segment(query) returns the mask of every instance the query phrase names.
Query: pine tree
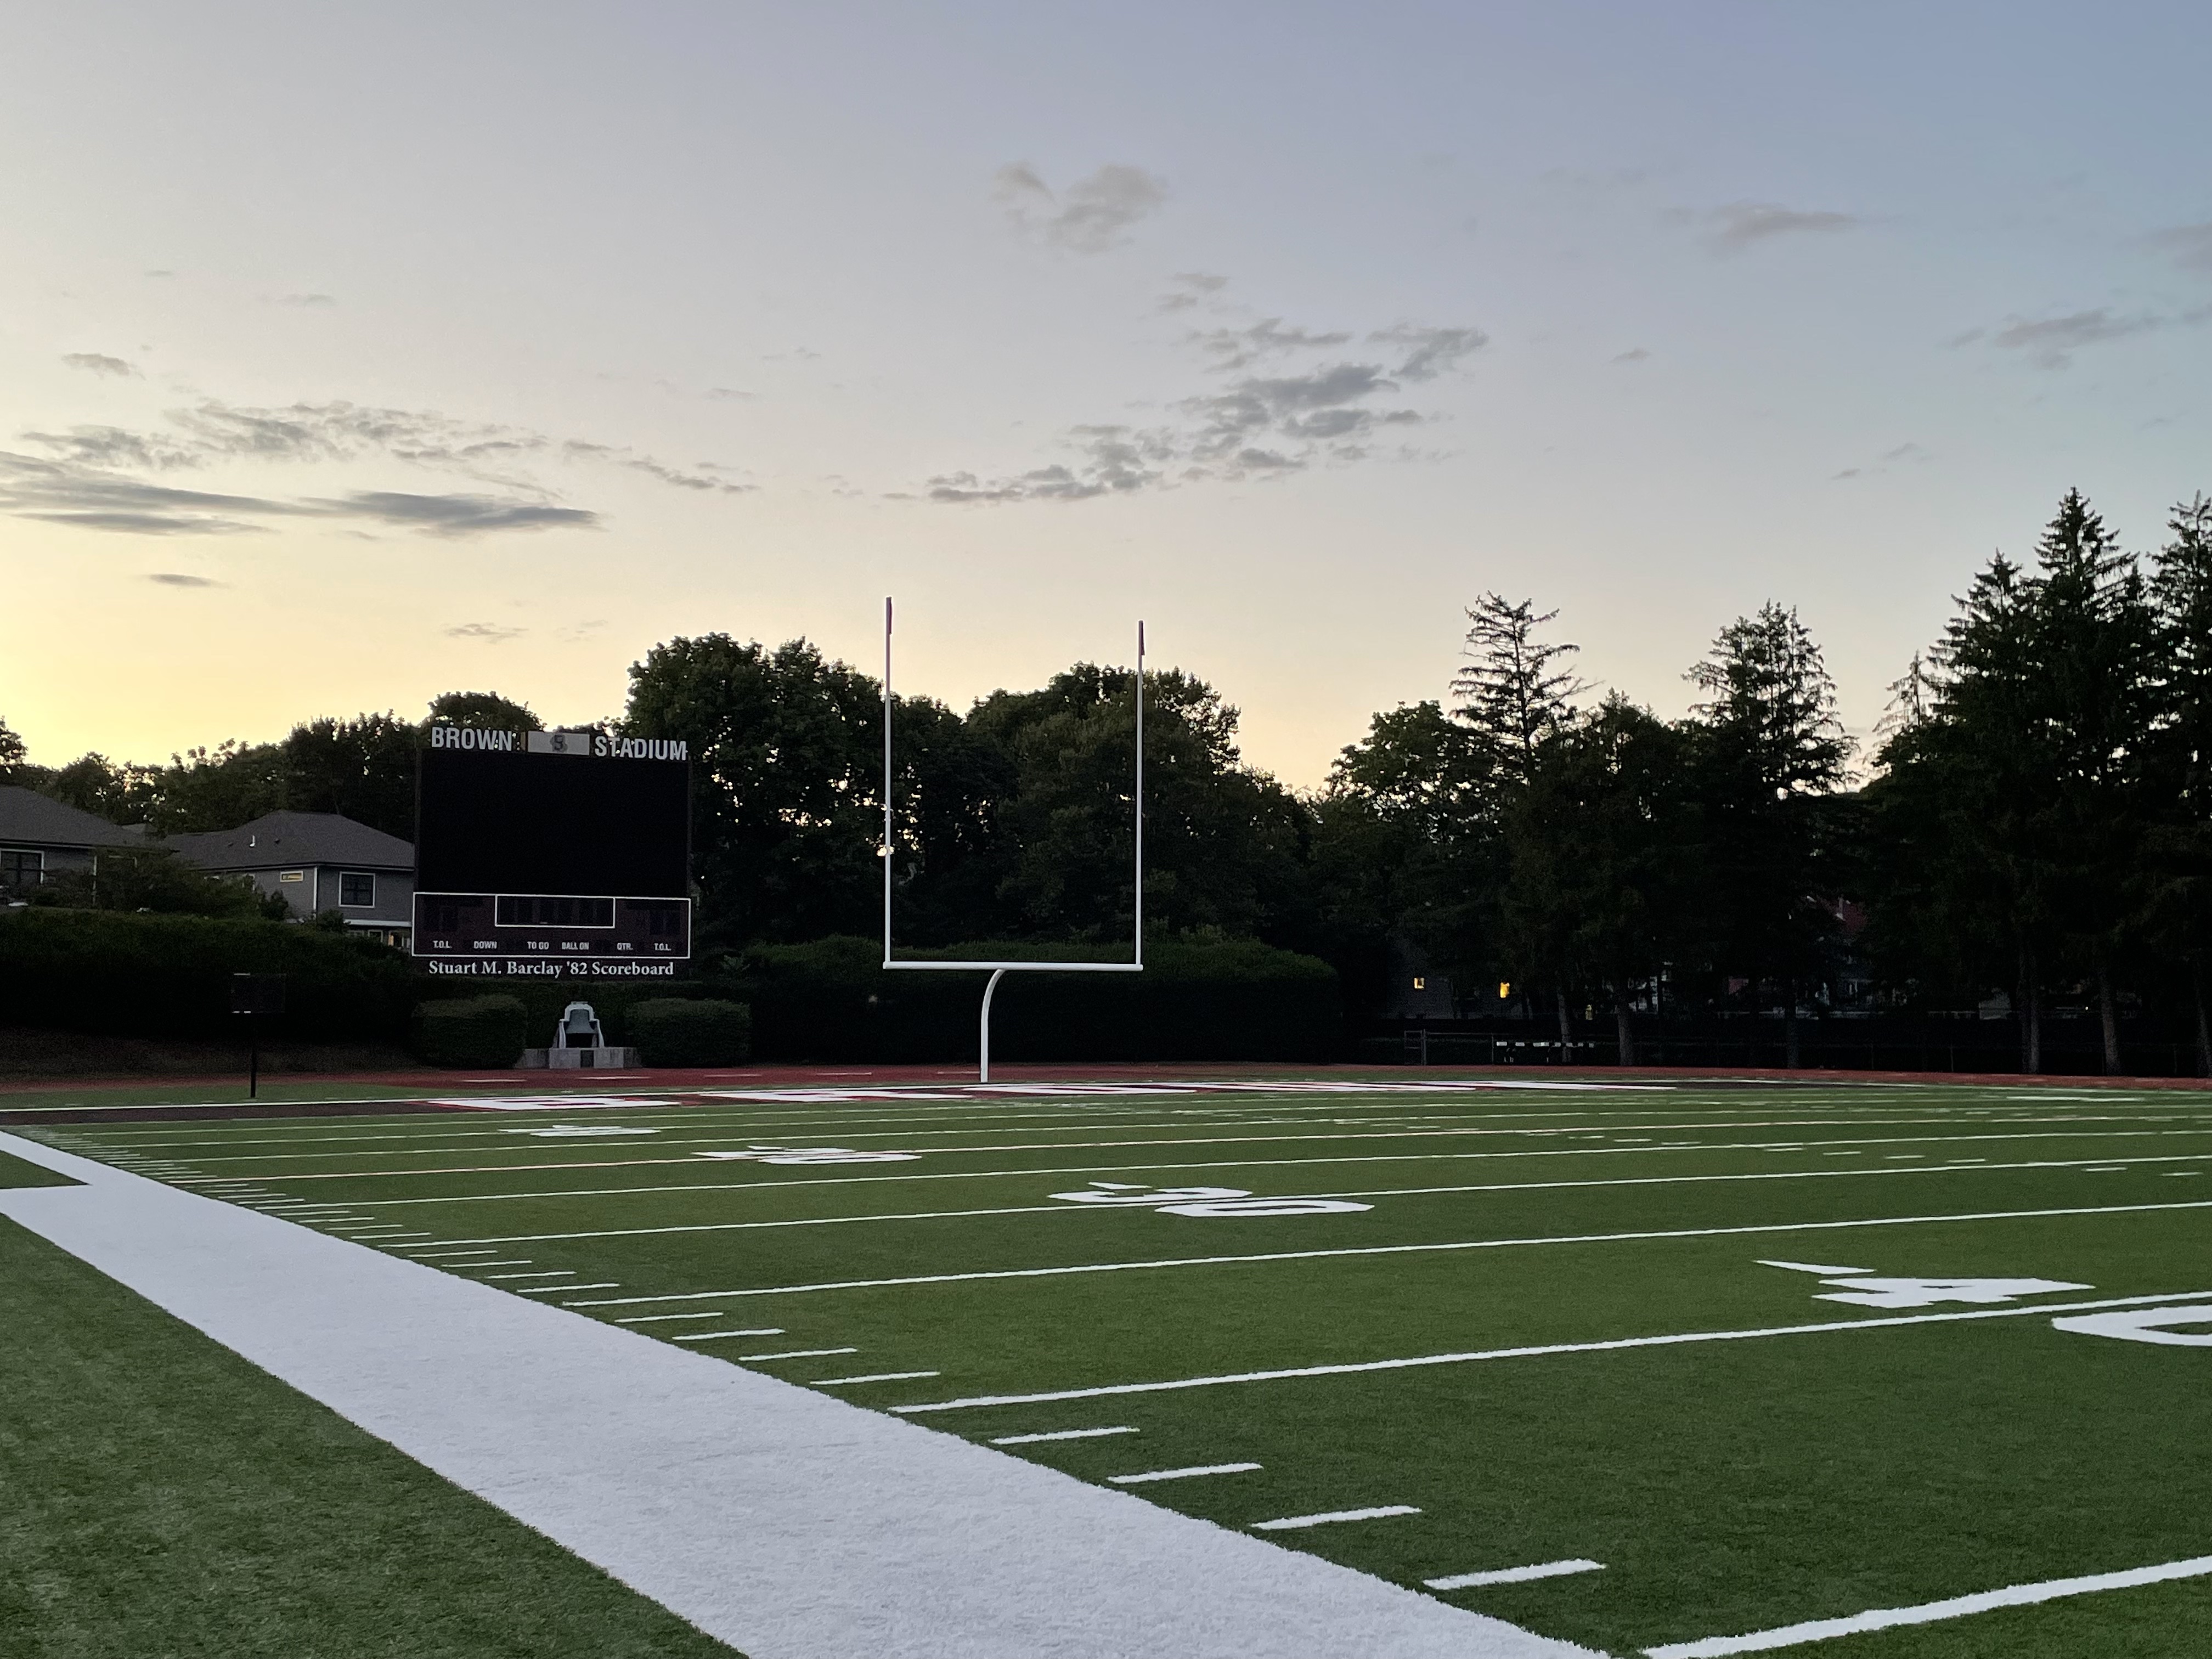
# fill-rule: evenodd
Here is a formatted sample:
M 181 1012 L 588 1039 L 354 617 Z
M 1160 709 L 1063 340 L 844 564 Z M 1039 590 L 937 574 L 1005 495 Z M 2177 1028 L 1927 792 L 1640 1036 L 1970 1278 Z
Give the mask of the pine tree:
M 2047 835 L 2052 860 L 2068 876 L 2059 892 L 2061 924 L 2094 978 L 2106 1073 L 2121 1071 L 2115 988 L 2116 963 L 2134 941 L 2129 895 L 2137 884 L 2145 835 L 2146 735 L 2152 723 L 2158 642 L 2156 623 L 2142 572 L 2078 491 L 2069 489 L 2039 544 L 2035 597 L 2037 723 L 2033 732 L 2045 784 L 2051 792 Z
M 1576 644 L 1540 641 L 1535 633 L 1557 618 L 1558 610 L 1535 615 L 1533 599 L 1512 604 L 1494 592 L 1483 594 L 1466 613 L 1471 623 L 1464 642 L 1467 660 L 1450 687 L 1461 701 L 1455 712 L 1495 745 L 1500 767 L 1516 781 L 1525 784 L 1533 771 L 1536 745 L 1547 734 L 1572 722 L 1574 700 L 1590 688 L 1566 668 L 1564 659 L 1579 652 Z
M 1820 899 L 1827 852 L 1826 803 L 1845 780 L 1851 747 L 1838 718 L 1834 685 L 1818 647 L 1794 611 L 1769 601 L 1753 617 L 1737 618 L 1721 631 L 1707 656 L 1686 676 L 1707 698 L 1692 708 L 1709 817 L 1706 862 L 1717 955 L 1747 968 L 1754 994 L 1766 974 L 1781 981 L 1787 1063 L 1795 1068 L 1800 1059 L 1796 1014 L 1801 987 L 1835 920 Z
M 1580 650 L 1575 644 L 1540 641 L 1536 632 L 1556 619 L 1558 610 L 1537 615 L 1532 599 L 1513 603 L 1494 591 L 1482 594 L 1467 613 L 1470 624 L 1465 641 L 1465 663 L 1451 684 L 1461 701 L 1453 712 L 1474 729 L 1493 756 L 1492 769 L 1497 787 L 1490 804 L 1501 818 L 1536 775 L 1540 746 L 1548 737 L 1571 728 L 1577 716 L 1573 701 L 1590 688 L 1568 668 L 1565 660 Z M 1549 969 L 1563 1060 L 1566 1058 L 1572 1036 L 1568 992 L 1569 965 L 1560 962 Z
M 2172 539 L 2154 557 L 2150 589 L 2156 612 L 2156 714 L 2148 759 L 2154 792 L 2143 915 L 2146 929 L 2168 956 L 2187 963 L 2200 1073 L 2212 1076 L 2212 1018 L 2208 1018 L 2206 988 L 2208 942 L 2212 942 L 2212 501 L 2200 495 L 2177 507 L 2169 523 Z

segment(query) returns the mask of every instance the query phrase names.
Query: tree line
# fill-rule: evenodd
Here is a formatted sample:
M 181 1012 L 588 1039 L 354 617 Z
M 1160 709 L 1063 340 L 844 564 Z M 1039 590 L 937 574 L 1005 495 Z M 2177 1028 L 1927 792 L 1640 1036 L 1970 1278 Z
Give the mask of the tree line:
M 2108 1066 L 2118 1069 L 2120 1016 L 2136 1006 L 2189 1021 L 2209 1070 L 2203 954 L 2212 936 L 2208 693 L 2212 693 L 2212 501 L 2178 506 L 2165 544 L 2146 556 L 2129 553 L 2077 491 L 2067 494 L 2027 562 L 1996 556 L 1974 574 L 1943 635 L 1907 666 L 1870 754 L 1854 755 L 1820 648 L 1794 611 L 1775 602 L 1725 625 L 1686 674 L 1698 697 L 1677 720 L 1583 682 L 1552 612 L 1493 592 L 1470 607 L 1464 659 L 1446 695 L 1378 714 L 1316 792 L 1292 792 L 1242 758 L 1236 707 L 1184 671 L 1146 674 L 1147 936 L 1256 939 L 1321 956 L 1339 968 L 1352 1006 L 1378 1006 L 1409 946 L 1460 985 L 1468 1011 L 1539 1015 L 1566 1034 L 1577 1010 L 1609 1010 L 1624 1063 L 1634 1058 L 1639 1016 L 1778 1013 L 1795 1065 L 1802 1023 L 1846 1007 L 1960 1008 L 2000 998 L 2018 1014 L 2023 1067 L 2040 1069 L 2047 1012 L 2057 1000 L 2095 1007 Z M 710 950 L 874 932 L 880 914 L 881 684 L 800 639 L 775 647 L 711 633 L 663 641 L 634 665 L 619 732 L 690 744 L 701 942 Z M 1133 673 L 1080 662 L 1035 691 L 996 691 L 963 714 L 926 696 L 896 700 L 892 872 L 901 941 L 1117 941 L 1132 927 Z M 75 805 L 163 832 L 227 827 L 274 807 L 340 811 L 402 836 L 411 833 L 416 722 L 379 714 L 306 722 L 280 743 L 197 750 L 164 767 L 117 765 L 95 754 L 52 771 L 30 766 L 0 726 L 0 769 Z M 432 704 L 432 720 L 517 730 L 541 724 L 525 706 L 488 693 L 452 693 Z

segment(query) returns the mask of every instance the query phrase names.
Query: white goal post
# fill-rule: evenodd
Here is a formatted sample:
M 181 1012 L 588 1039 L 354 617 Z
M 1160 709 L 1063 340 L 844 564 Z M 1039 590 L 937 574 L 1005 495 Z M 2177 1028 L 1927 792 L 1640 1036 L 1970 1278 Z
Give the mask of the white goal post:
M 884 826 L 881 854 L 883 865 L 883 968 L 887 970 L 988 971 L 979 1023 L 979 1082 L 989 1082 L 991 1006 L 998 981 L 1008 972 L 1138 973 L 1143 971 L 1144 823 L 1144 689 L 1145 627 L 1141 619 L 1137 623 L 1135 693 L 1133 960 L 1127 963 L 1003 960 L 895 959 L 893 953 L 892 921 L 893 866 L 896 842 L 894 804 L 892 657 L 893 602 L 887 596 L 884 612 Z

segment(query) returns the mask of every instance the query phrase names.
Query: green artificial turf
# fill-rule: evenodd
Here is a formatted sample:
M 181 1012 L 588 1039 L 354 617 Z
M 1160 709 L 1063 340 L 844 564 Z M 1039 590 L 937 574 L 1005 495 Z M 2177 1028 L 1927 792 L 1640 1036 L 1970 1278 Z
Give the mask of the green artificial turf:
M 8 1220 L 0 1223 L 0 1651 L 13 1659 L 216 1659 L 463 1656 L 728 1659 L 731 1650 Z
M 1007 1449 L 1083 1479 L 1246 1462 L 1260 1469 L 1129 1487 L 1151 1502 L 1237 1528 L 1283 1516 L 1402 1504 L 1419 1513 L 1265 1535 L 1398 1583 L 1583 1558 L 1602 1571 L 1435 1593 L 1457 1604 L 1615 1653 L 2200 1556 L 2212 1499 L 2212 1400 L 2203 1347 L 2120 1340 L 2056 1328 L 2045 1304 L 2196 1292 L 2212 1302 L 2212 1094 L 2009 1088 L 1685 1084 L 1656 1090 L 1281 1093 L 1234 1086 L 1186 1094 L 737 1091 L 632 1107 L 226 1123 L 88 1124 L 33 1132 L 87 1155 L 158 1160 L 181 1181 L 250 1181 L 254 1194 L 336 1206 L 316 1225 L 406 1228 L 378 1248 L 427 1250 L 450 1272 L 574 1275 L 566 1305 L 711 1353 L 879 1409 L 1227 1376 L 1246 1380 L 902 1414 L 975 1440 L 1097 1426 L 1134 1432 Z M 2027 1653 L 2133 1659 L 2212 1650 L 2212 1579 L 2200 1578 L 1849 1638 L 1824 1647 L 1841 1658 Z M 1249 1373 L 1517 1348 L 1988 1311 L 2007 1316 L 1260 1380 Z M 1820 1299 L 1843 1268 L 1929 1279 L 2037 1279 L 2086 1287 L 1890 1310 Z M 1194 1187 L 1364 1206 L 1339 1213 L 1240 1217 L 1170 1214 L 1160 1189 Z M 764 1163 L 778 1147 L 904 1154 L 868 1162 Z M 1077 1204 L 1066 1194 L 1143 1188 L 1152 1204 Z
M 7 1152 L 0 1152 L 0 1188 L 23 1188 L 77 1184 L 70 1177 L 34 1164 Z

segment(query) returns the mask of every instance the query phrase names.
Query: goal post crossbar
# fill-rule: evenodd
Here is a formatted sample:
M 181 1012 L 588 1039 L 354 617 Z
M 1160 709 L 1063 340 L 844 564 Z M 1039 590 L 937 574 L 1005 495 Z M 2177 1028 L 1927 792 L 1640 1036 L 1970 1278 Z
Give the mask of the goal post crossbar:
M 1144 690 L 1145 627 L 1141 619 L 1137 623 L 1134 702 L 1135 736 L 1133 803 L 1133 959 L 1127 963 L 1060 962 L 1031 960 L 901 959 L 894 957 L 892 927 L 893 871 L 896 837 L 892 722 L 893 711 L 892 671 L 893 602 L 885 598 L 883 693 L 884 757 L 883 800 L 883 969 L 890 971 L 984 971 L 989 974 L 981 1004 L 979 1038 L 979 1080 L 989 1081 L 989 1018 L 993 997 L 1000 978 L 1007 972 L 1131 973 L 1143 972 L 1144 823 Z

